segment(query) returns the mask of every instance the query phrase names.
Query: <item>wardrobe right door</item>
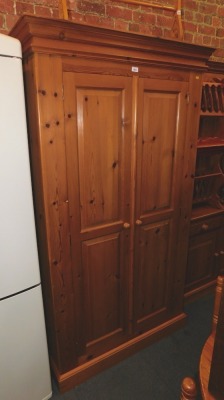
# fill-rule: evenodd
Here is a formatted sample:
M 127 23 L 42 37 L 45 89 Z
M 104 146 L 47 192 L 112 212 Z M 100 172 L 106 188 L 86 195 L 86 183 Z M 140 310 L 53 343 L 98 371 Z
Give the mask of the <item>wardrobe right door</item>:
M 177 279 L 175 255 L 178 235 L 180 212 L 181 177 L 184 150 L 187 104 L 187 97 L 188 83 L 175 81 L 140 78 L 139 83 L 138 120 L 136 165 L 135 232 L 134 293 L 133 297 L 134 311 L 134 324 L 135 334 L 140 334 L 162 323 L 172 317 L 177 313 L 174 299 L 175 281 Z

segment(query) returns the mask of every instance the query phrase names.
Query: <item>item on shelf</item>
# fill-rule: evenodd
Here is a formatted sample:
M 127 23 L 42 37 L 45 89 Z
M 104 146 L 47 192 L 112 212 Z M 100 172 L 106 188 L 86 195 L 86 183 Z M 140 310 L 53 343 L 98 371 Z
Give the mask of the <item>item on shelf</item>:
M 212 98 L 211 88 L 210 85 L 206 84 L 205 86 L 205 90 L 207 103 L 207 109 L 210 113 L 211 112 L 213 111 Z
M 219 103 L 218 95 L 217 90 L 217 86 L 213 85 L 211 87 L 212 98 L 214 111 L 217 112 L 220 110 Z
M 201 110 L 204 112 L 208 111 L 207 110 L 207 102 L 206 97 L 205 86 L 202 87 L 202 91 L 201 106 Z
M 193 201 L 198 203 L 199 202 L 203 202 L 208 201 L 211 195 L 211 189 L 212 183 L 210 179 L 199 179 L 195 181 L 194 190 Z
M 221 112 L 224 112 L 224 98 L 223 89 L 220 85 L 218 86 L 217 87 L 217 91 L 219 104 L 219 108 Z
M 218 85 L 212 84 L 212 85 L 207 83 L 203 85 L 202 89 L 201 108 L 202 112 L 216 112 L 214 113 L 224 112 L 224 89 L 222 84 Z

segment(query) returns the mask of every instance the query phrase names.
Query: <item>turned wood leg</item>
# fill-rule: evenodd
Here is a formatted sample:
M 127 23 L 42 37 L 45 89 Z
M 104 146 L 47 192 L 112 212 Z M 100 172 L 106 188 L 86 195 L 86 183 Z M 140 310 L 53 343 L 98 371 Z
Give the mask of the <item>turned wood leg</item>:
M 181 395 L 180 400 L 196 400 L 197 393 L 196 384 L 193 378 L 189 377 L 185 377 L 182 382 L 181 389 Z

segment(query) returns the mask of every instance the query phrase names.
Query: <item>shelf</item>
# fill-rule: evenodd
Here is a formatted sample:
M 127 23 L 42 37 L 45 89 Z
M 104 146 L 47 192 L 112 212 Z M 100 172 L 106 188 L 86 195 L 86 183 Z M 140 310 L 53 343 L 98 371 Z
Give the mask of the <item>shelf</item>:
M 216 148 L 223 147 L 224 145 L 224 138 L 216 137 L 209 137 L 205 138 L 199 138 L 197 144 L 198 149 L 207 148 Z
M 201 204 L 200 206 L 198 205 L 192 208 L 192 211 L 191 220 L 195 220 L 201 218 L 214 215 L 224 214 L 224 210 L 213 207 L 211 205 L 205 204 Z
M 224 117 L 224 113 L 220 111 L 218 112 L 213 111 L 211 112 L 207 111 L 205 112 L 204 113 L 201 109 L 200 116 L 205 117 Z
M 215 177 L 223 176 L 224 175 L 220 172 L 215 172 L 217 173 L 209 173 L 202 175 L 196 175 L 194 179 L 196 180 L 196 179 L 198 180 L 203 179 L 207 179 Z

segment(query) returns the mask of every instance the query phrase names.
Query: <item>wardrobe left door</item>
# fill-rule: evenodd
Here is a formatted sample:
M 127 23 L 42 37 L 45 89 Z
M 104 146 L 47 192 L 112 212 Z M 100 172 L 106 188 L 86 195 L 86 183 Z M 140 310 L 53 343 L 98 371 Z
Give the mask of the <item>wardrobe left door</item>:
M 63 72 L 66 149 L 71 245 L 75 315 L 75 325 L 74 340 L 76 344 L 80 364 L 101 354 L 126 341 L 129 334 L 129 297 L 131 282 L 129 270 L 130 258 L 130 205 L 132 120 L 132 79 L 128 77 L 114 76 L 72 72 Z

